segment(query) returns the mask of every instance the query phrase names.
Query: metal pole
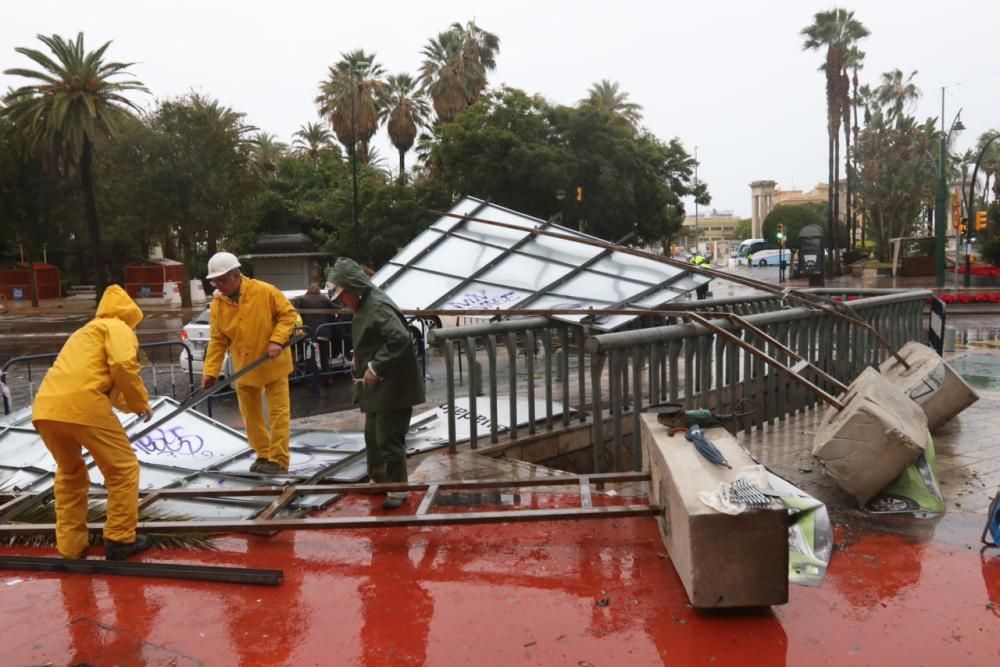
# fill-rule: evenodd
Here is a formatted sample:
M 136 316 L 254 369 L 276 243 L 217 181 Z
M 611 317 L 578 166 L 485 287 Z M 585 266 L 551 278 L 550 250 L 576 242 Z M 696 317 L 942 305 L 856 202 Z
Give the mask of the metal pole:
M 700 244 L 699 217 L 698 188 L 698 147 L 695 146 L 694 156 L 695 160 L 694 164 L 695 208 L 695 239 L 696 255 L 701 255 Z
M 936 197 L 935 216 L 935 267 L 936 287 L 944 287 L 945 277 L 945 266 L 946 210 L 947 188 L 945 163 L 946 149 L 946 138 L 944 125 L 945 101 L 944 93 L 945 88 L 941 87 L 941 131 L 938 180 Z

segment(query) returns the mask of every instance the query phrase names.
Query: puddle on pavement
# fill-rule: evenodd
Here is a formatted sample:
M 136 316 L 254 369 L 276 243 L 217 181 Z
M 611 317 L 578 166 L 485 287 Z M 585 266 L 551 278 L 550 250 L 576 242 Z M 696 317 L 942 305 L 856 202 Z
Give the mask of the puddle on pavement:
M 967 354 L 953 360 L 949 363 L 955 371 L 973 387 L 978 389 L 993 390 L 1000 390 L 1000 356 L 984 354 Z

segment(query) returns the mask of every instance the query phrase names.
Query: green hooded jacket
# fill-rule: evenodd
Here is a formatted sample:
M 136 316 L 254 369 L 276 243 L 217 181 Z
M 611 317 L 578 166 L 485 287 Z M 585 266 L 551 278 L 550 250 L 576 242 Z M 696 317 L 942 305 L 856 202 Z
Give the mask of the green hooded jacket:
M 425 401 L 424 387 L 411 337 L 403 316 L 391 299 L 371 282 L 357 263 L 349 258 L 339 258 L 329 273 L 328 280 L 360 296 L 360 303 L 352 321 L 352 338 L 354 359 L 353 374 L 355 378 L 362 378 L 370 364 L 381 380 L 372 388 L 359 383 L 354 384 L 354 397 L 362 412 L 376 412 L 413 406 Z

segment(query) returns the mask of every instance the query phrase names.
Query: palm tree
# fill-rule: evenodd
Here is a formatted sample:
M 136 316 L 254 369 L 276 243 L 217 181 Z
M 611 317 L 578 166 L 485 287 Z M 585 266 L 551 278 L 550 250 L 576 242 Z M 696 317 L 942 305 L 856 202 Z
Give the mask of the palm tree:
M 258 132 L 254 137 L 252 144 L 252 148 L 255 164 L 262 174 L 266 173 L 272 176 L 276 175 L 277 165 L 278 161 L 285 155 L 287 149 L 287 145 L 277 140 L 275 136 L 266 132 Z
M 825 63 L 820 68 L 826 75 L 828 142 L 828 170 L 829 190 L 828 215 L 828 234 L 832 251 L 832 271 L 839 271 L 839 249 L 836 241 L 836 225 L 839 212 L 839 129 L 842 118 L 841 108 L 843 96 L 841 92 L 843 85 L 841 76 L 844 69 L 845 51 L 870 33 L 854 16 L 854 12 L 839 8 L 815 14 L 813 23 L 799 32 L 805 39 L 803 43 L 803 50 L 817 50 L 826 47 Z
M 459 35 L 461 40 L 462 62 L 466 64 L 468 71 L 465 77 L 467 92 L 467 102 L 470 106 L 477 101 L 487 86 L 487 73 L 494 70 L 496 66 L 496 55 L 499 51 L 499 37 L 493 33 L 483 30 L 476 25 L 471 19 L 464 27 L 458 23 L 452 23 L 451 30 Z
M 320 123 L 309 122 L 302 126 L 294 134 L 294 140 L 292 145 L 298 154 L 310 160 L 314 165 L 318 164 L 320 153 L 331 148 L 333 136 L 327 128 Z
M 368 143 L 378 128 L 381 115 L 379 104 L 380 90 L 385 85 L 382 79 L 385 70 L 375 61 L 375 53 L 369 54 L 359 49 L 341 55 L 341 60 L 329 69 L 327 79 L 321 83 L 320 94 L 315 98 L 321 116 L 328 119 L 339 141 L 352 154 L 357 147 L 363 164 L 368 163 Z
M 859 129 L 857 123 L 858 85 L 858 70 L 862 67 L 865 54 L 856 46 L 851 46 L 845 51 L 844 62 L 844 70 L 842 74 L 841 90 L 843 94 L 842 105 L 845 145 L 846 197 L 846 220 L 849 227 L 850 243 L 852 249 L 856 244 L 856 222 L 854 218 L 853 197 L 853 181 L 851 164 L 852 110 L 854 110 L 853 125 L 853 135 L 856 140 Z M 853 71 L 853 97 L 851 93 L 850 82 L 847 74 L 848 69 Z
M 642 118 L 641 112 L 642 106 L 628 101 L 628 93 L 620 90 L 619 83 L 604 79 L 594 84 L 588 91 L 588 97 L 581 100 L 581 104 L 588 104 L 604 111 L 627 124 L 631 129 L 636 129 Z
M 906 78 L 898 68 L 882 74 L 881 83 L 876 90 L 876 97 L 878 101 L 887 111 L 887 118 L 895 121 L 898 128 L 907 108 L 920 97 L 920 89 L 912 82 L 918 70 L 913 71 Z
M 38 35 L 38 39 L 52 52 L 53 58 L 39 50 L 24 48 L 14 49 L 40 66 L 40 70 L 16 68 L 5 70 L 4 74 L 24 77 L 36 81 L 9 92 L 2 112 L 30 142 L 33 149 L 41 152 L 47 168 L 57 170 L 63 167 L 75 167 L 79 172 L 95 274 L 94 278 L 99 297 L 107 283 L 107 268 L 104 263 L 101 233 L 95 198 L 93 176 L 94 151 L 101 140 L 114 137 L 123 121 L 140 109 L 123 94 L 130 92 L 149 92 L 141 82 L 133 79 L 112 80 L 126 74 L 133 63 L 105 62 L 104 55 L 111 43 L 107 42 L 92 52 L 85 51 L 82 31 L 75 40 L 55 36 Z
M 387 120 L 387 130 L 393 144 L 399 152 L 399 181 L 405 183 L 405 153 L 412 147 L 419 128 L 426 125 L 430 114 L 430 108 L 424 94 L 418 90 L 415 79 L 408 74 L 403 73 L 388 77 L 386 85 L 382 90 L 382 98 L 380 102 L 384 116 Z
M 421 52 L 426 57 L 421 66 L 419 83 L 430 96 L 439 122 L 451 122 L 459 113 L 478 100 L 487 85 L 487 73 L 496 68 L 496 55 L 499 50 L 499 37 L 480 28 L 471 21 L 464 26 L 454 23 L 448 30 L 431 39 Z

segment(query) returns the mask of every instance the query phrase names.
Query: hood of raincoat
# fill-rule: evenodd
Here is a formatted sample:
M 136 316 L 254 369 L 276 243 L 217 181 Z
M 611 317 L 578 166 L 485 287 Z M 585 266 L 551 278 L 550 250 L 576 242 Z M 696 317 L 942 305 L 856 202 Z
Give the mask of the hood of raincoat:
M 116 318 L 127 324 L 134 331 L 143 318 L 143 314 L 138 306 L 123 288 L 117 285 L 110 285 L 106 289 L 98 306 L 96 318 Z
M 361 267 L 354 260 L 342 257 L 336 261 L 328 276 L 328 281 L 334 284 L 345 288 L 363 297 L 375 286 L 367 276 Z

